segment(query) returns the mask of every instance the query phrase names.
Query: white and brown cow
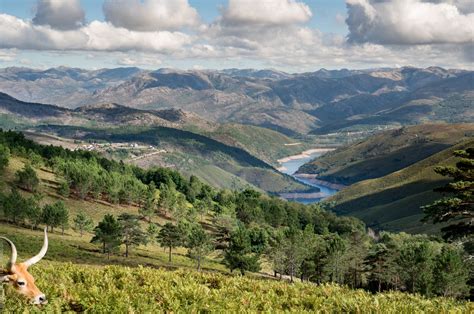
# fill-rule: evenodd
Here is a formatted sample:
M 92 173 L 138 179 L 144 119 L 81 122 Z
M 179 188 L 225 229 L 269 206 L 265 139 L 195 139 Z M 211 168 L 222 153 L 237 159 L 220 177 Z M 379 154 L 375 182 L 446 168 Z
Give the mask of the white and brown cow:
M 47 230 L 45 227 L 44 232 L 44 241 L 43 246 L 38 254 L 22 263 L 16 263 L 17 257 L 17 249 L 12 241 L 5 237 L 0 237 L 2 239 L 6 241 L 11 246 L 11 256 L 7 268 L 0 277 L 0 281 L 12 285 L 17 292 L 31 300 L 32 304 L 46 304 L 47 302 L 46 296 L 41 292 L 35 284 L 35 280 L 32 275 L 28 272 L 28 268 L 41 260 L 45 255 L 48 249 L 48 243 Z

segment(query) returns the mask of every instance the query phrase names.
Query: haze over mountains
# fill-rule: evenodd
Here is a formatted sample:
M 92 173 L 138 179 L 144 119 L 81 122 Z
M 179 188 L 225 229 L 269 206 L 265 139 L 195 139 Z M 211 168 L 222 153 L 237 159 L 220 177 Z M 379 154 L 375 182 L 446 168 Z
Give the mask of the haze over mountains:
M 234 122 L 271 128 L 290 135 L 313 133 L 325 133 L 344 130 L 355 130 L 423 123 L 428 121 L 469 122 L 474 118 L 473 106 L 474 94 L 473 86 L 474 71 L 448 70 L 436 66 L 424 69 L 408 67 L 391 69 L 353 70 L 319 70 L 315 72 L 292 74 L 272 70 L 232 69 L 219 71 L 203 70 L 186 71 L 167 69 L 152 71 L 130 68 L 105 69 L 92 71 L 73 68 L 60 67 L 46 70 L 39 70 L 24 68 L 6 68 L 0 70 L 0 90 L 23 101 L 47 103 L 70 108 L 101 103 L 114 103 L 138 109 L 154 109 L 177 108 L 192 112 L 216 122 Z

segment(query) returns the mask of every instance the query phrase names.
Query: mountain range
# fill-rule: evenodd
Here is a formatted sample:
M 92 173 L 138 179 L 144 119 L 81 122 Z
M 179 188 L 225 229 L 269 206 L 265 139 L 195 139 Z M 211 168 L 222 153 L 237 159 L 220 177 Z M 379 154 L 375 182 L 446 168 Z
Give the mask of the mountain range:
M 132 108 L 150 110 L 175 108 L 195 113 L 213 122 L 224 123 L 232 122 L 270 128 L 286 134 L 296 136 L 309 133 L 320 134 L 344 131 L 358 131 L 383 126 L 395 126 L 424 123 L 429 121 L 468 122 L 474 118 L 473 106 L 474 94 L 474 72 L 462 70 L 449 70 L 437 67 L 423 69 L 410 67 L 361 70 L 319 70 L 314 72 L 293 74 L 272 70 L 234 69 L 220 70 L 189 70 L 161 69 L 154 71 L 135 68 L 124 68 L 93 70 L 60 67 L 46 70 L 23 68 L 10 68 L 0 69 L 0 91 L 24 101 L 58 105 L 69 108 L 106 103 L 115 103 Z

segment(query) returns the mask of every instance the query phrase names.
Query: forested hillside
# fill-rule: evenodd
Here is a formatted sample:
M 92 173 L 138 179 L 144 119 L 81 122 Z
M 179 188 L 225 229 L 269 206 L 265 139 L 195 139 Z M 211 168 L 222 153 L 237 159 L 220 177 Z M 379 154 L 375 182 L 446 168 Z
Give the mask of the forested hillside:
M 104 158 L 95 153 L 78 150 L 72 151 L 59 147 L 38 145 L 15 132 L 1 132 L 0 137 L 0 148 L 2 175 L 1 214 L 0 232 L 14 241 L 23 256 L 32 255 L 40 244 L 39 228 L 44 225 L 49 227 L 51 242 L 46 260 L 82 264 L 119 264 L 192 268 L 216 271 L 226 274 L 233 271 L 260 277 L 274 276 L 280 279 L 339 284 L 371 291 L 399 290 L 419 293 L 429 296 L 439 295 L 463 298 L 468 295 L 468 270 L 463 262 L 466 253 L 459 246 L 445 242 L 439 238 L 419 235 L 368 232 L 363 222 L 355 218 L 337 216 L 318 204 L 306 205 L 285 201 L 251 189 L 237 191 L 220 189 L 205 184 L 193 176 L 189 180 L 174 170 L 156 167 L 144 169 Z M 87 273 L 81 266 L 65 266 L 68 270 L 59 281 L 90 281 L 90 285 L 99 289 L 99 273 Z M 69 303 L 61 303 L 57 290 L 49 289 L 53 299 L 51 306 L 71 307 L 79 303 L 86 308 L 91 307 L 78 287 L 68 289 Z M 177 309 L 184 305 L 168 306 L 158 301 L 151 307 L 161 309 Z M 110 268 L 116 270 L 119 277 L 132 272 L 121 268 Z M 262 285 L 257 281 L 250 281 L 242 284 Z M 98 297 L 104 303 L 110 295 Z M 43 278 L 50 276 L 46 266 Z M 136 309 L 143 309 L 142 305 L 135 304 Z M 283 309 L 283 305 L 274 305 L 278 309 Z M 345 309 L 354 308 L 349 303 Z M 353 304 L 360 302 L 356 297 Z M 225 279 L 216 277 L 219 282 Z

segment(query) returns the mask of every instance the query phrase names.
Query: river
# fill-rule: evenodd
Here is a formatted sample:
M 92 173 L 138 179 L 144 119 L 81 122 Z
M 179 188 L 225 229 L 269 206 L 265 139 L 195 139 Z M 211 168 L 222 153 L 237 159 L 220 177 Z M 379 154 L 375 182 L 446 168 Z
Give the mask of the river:
M 310 178 L 303 178 L 299 176 L 295 176 L 295 172 L 299 169 L 299 167 L 315 158 L 320 156 L 330 149 L 311 149 L 300 154 L 291 156 L 278 160 L 280 165 L 278 169 L 281 172 L 293 176 L 295 179 L 308 185 L 316 187 L 320 189 L 320 193 L 283 193 L 281 196 L 287 199 L 307 204 L 318 202 L 336 193 L 339 189 L 316 183 Z

